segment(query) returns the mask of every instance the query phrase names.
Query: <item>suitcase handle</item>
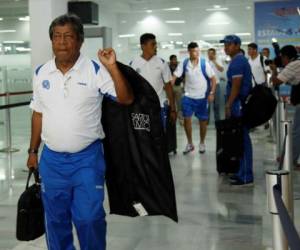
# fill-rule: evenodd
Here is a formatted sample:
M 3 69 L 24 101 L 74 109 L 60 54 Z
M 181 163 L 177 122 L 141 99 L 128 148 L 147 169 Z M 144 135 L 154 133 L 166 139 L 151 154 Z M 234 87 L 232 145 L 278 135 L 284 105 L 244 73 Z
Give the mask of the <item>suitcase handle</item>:
M 29 184 L 32 174 L 34 175 L 35 183 L 36 184 L 38 184 L 39 186 L 40 182 L 39 177 L 39 173 L 37 169 L 33 168 L 31 168 L 30 167 L 29 172 L 27 179 L 25 191 L 26 190 L 29 188 Z

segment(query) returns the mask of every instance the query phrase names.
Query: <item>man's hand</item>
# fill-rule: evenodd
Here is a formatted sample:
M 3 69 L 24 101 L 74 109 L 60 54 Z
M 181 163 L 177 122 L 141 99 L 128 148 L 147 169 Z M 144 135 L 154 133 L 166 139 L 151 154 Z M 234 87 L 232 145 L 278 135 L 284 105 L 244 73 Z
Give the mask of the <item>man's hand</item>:
M 177 117 L 177 113 L 174 109 L 173 111 L 170 111 L 170 120 L 173 121 L 171 122 L 175 124 L 176 122 Z
M 230 118 L 231 114 L 231 107 L 227 105 L 225 105 L 225 117 L 226 119 Z
M 27 166 L 29 169 L 32 168 L 36 169 L 38 166 L 38 155 L 36 154 L 29 154 L 27 162 Z
M 214 94 L 210 94 L 208 97 L 208 102 L 211 103 L 214 101 Z
M 115 65 L 116 63 L 116 56 L 115 51 L 111 48 L 106 48 L 108 49 L 99 50 L 98 53 L 98 57 L 102 64 L 108 68 Z

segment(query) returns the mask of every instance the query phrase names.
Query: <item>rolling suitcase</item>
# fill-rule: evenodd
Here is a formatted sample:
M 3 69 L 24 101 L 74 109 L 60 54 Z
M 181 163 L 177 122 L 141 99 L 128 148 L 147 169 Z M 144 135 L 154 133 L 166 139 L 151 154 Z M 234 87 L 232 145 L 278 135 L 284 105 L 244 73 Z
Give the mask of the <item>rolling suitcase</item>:
M 239 163 L 243 153 L 243 126 L 241 118 L 232 117 L 228 119 L 216 121 L 216 136 L 217 144 L 216 155 L 217 171 L 220 175 L 220 173 L 236 173 L 239 169 Z
M 174 123 L 171 121 L 170 116 L 170 108 L 168 107 L 166 112 L 167 112 L 166 130 L 166 135 L 167 147 L 168 153 L 172 153 L 177 154 L 177 144 L 176 127 L 176 122 Z

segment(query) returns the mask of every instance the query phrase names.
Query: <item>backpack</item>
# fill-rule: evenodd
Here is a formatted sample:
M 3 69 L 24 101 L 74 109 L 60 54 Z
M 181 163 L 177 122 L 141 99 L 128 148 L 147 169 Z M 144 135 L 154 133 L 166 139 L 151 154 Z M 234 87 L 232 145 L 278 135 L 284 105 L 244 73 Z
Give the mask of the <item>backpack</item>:
M 266 71 L 264 65 L 264 60 L 263 62 L 264 58 L 262 54 L 260 54 L 260 63 L 264 73 L 266 74 Z
M 261 84 L 259 86 L 256 82 L 255 85 L 251 90 L 249 94 L 244 102 L 242 106 L 243 121 L 245 125 L 249 128 L 253 128 L 261 125 L 267 122 L 272 116 L 276 108 L 277 100 L 273 94 L 271 89 Z
M 206 62 L 204 58 L 201 58 L 200 61 L 200 67 L 201 71 L 207 82 L 207 86 L 206 97 L 208 97 L 210 90 L 211 86 L 210 83 L 210 79 L 207 74 L 206 69 Z M 185 58 L 183 62 L 183 72 L 182 76 L 183 80 L 185 78 L 185 74 L 187 70 L 187 66 L 189 61 L 189 58 Z

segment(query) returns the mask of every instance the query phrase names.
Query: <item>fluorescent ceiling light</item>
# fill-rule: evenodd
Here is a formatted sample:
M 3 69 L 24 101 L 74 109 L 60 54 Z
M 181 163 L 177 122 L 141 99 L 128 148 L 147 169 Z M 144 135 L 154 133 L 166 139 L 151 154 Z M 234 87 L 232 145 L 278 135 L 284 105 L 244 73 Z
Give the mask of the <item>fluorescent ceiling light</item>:
M 180 33 L 168 33 L 168 36 L 182 36 L 184 34 Z
M 251 43 L 250 41 L 245 41 L 247 42 L 242 42 L 242 45 L 247 45 Z
M 144 20 L 138 21 L 136 22 L 143 25 L 158 25 L 159 23 L 159 19 L 155 16 L 149 15 L 151 16 L 147 16 Z
M 185 20 L 167 20 L 164 22 L 171 24 L 181 24 L 185 23 Z
M 23 21 L 30 21 L 30 17 L 28 16 L 24 16 L 26 17 L 19 17 L 18 20 Z
M 178 7 L 172 7 L 174 8 L 169 8 L 163 9 L 166 11 L 178 11 L 182 10 Z
M 250 10 L 251 8 L 251 6 L 246 6 L 246 9 Z
M 134 37 L 136 35 L 134 34 L 122 34 L 117 37 L 122 38 Z
M 231 23 L 229 22 L 209 22 L 208 25 L 228 25 Z
M 237 36 L 251 36 L 251 33 L 236 33 Z
M 22 52 L 31 51 L 31 48 L 17 47 L 16 50 Z
M 176 41 L 175 43 L 178 45 L 182 45 L 184 43 L 181 41 Z
M 152 10 L 148 10 L 145 12 L 149 13 L 152 13 Z
M 16 30 L 0 30 L 0 33 L 12 33 L 16 32 Z
M 126 20 L 122 20 L 121 23 L 124 24 L 128 22 Z
M 0 17 L 0 21 L 2 21 L 4 19 Z
M 16 41 L 12 40 L 10 41 L 3 41 L 3 44 L 22 44 L 26 42 L 24 41 Z
M 222 37 L 226 35 L 223 34 L 204 34 L 203 37 Z
M 217 9 L 221 8 L 221 6 L 219 5 L 214 5 L 213 7 Z
M 229 9 L 226 7 L 222 8 L 209 8 L 205 10 L 207 11 L 226 11 Z

